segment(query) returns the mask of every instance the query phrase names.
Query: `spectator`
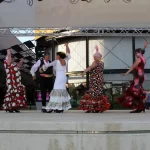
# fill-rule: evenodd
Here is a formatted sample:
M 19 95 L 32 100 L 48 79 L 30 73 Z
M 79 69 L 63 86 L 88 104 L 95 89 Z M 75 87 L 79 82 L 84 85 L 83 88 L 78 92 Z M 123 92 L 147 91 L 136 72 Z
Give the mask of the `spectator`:
M 150 107 L 150 89 L 146 91 L 146 97 L 145 101 L 146 109 L 149 109 Z

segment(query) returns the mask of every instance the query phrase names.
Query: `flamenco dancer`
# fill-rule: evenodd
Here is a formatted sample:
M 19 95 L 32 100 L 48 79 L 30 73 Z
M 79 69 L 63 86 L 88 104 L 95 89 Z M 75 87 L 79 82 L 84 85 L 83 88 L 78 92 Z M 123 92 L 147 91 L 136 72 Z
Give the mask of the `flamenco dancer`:
M 103 96 L 103 83 L 104 79 L 103 77 L 104 63 L 100 60 L 102 59 L 102 55 L 97 51 L 99 51 L 98 46 L 95 46 L 96 52 L 93 56 L 94 57 L 94 61 L 91 66 L 89 66 L 83 73 L 83 77 L 86 72 L 90 72 L 90 85 L 89 90 L 85 92 L 85 94 L 80 101 L 79 109 L 80 109 L 87 112 L 85 113 L 97 113 L 101 112 L 101 113 L 109 109 L 110 108 L 110 104 L 107 98 L 108 97 Z
M 145 48 L 147 48 L 148 42 L 145 42 L 144 46 L 144 50 L 140 48 L 136 49 L 135 52 L 136 60 L 132 66 L 127 72 L 122 74 L 123 77 L 131 72 L 133 72 L 133 81 L 131 83 L 129 88 L 125 91 L 124 95 L 116 99 L 119 103 L 125 107 L 133 109 L 135 109 L 129 113 L 138 113 L 145 112 L 145 104 L 144 100 L 146 99 L 146 93 L 143 88 L 143 86 L 142 86 L 145 79 L 144 73 L 144 69 L 146 62 L 145 57 L 143 55 L 145 52 Z
M 14 61 L 14 57 L 12 56 L 11 55 L 11 51 L 9 48 L 7 51 L 7 56 L 5 62 L 4 60 L 4 65 L 6 72 L 6 81 L 7 89 L 4 101 L 3 108 L 6 112 L 8 111 L 10 113 L 16 112 L 17 113 L 21 112 L 18 109 L 27 107 L 26 102 L 26 96 L 25 89 L 24 85 L 21 84 L 21 74 L 19 69 L 22 65 L 23 64 L 23 60 L 22 58 L 18 64 L 17 65 Z
M 50 113 L 54 111 L 54 112 L 59 113 L 63 113 L 64 110 L 67 110 L 71 108 L 70 101 L 71 98 L 70 97 L 66 89 L 66 84 L 67 80 L 66 73 L 66 68 L 68 61 L 71 57 L 70 54 L 70 50 L 68 44 L 65 44 L 66 48 L 66 54 L 63 52 L 57 52 L 56 55 L 56 60 L 52 62 L 47 65 L 43 65 L 43 70 L 47 70 L 45 69 L 51 66 L 53 66 L 55 68 L 56 72 L 56 77 L 53 90 L 52 90 L 50 94 L 50 98 L 49 102 L 46 107 L 47 112 Z

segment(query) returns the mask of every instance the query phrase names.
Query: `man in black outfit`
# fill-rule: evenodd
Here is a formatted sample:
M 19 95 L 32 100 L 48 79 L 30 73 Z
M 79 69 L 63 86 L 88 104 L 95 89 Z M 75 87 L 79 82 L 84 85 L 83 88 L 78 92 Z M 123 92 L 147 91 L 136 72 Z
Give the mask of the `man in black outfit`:
M 39 60 L 35 63 L 31 69 L 31 71 L 30 71 L 34 81 L 35 80 L 37 79 L 35 78 L 39 76 L 40 86 L 42 98 L 42 112 L 45 113 L 46 111 L 45 106 L 46 108 L 46 94 L 48 90 L 50 93 L 53 88 L 54 81 L 53 72 L 53 67 L 49 67 L 46 71 L 43 71 L 42 66 L 45 64 L 46 65 L 50 63 L 51 62 L 50 59 L 50 55 L 47 51 L 46 53 L 45 51 L 44 58 Z

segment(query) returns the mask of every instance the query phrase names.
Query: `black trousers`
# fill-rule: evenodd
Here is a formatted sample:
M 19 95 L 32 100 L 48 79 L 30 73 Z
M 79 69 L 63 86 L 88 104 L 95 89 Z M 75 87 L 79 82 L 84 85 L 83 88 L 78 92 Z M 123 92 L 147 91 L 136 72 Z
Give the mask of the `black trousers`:
M 51 92 L 52 88 L 53 90 L 54 81 L 53 77 L 47 78 L 49 77 L 44 77 L 40 76 L 40 85 L 42 100 L 42 106 L 46 106 L 46 95 L 47 91 Z
M 0 87 L 0 108 L 3 104 L 4 98 L 6 92 L 6 88 L 4 87 Z
M 29 106 L 31 103 L 31 105 L 35 105 L 35 88 L 34 87 L 30 85 L 31 86 L 26 86 L 26 92 L 27 102 Z
M 150 102 L 146 102 L 145 105 L 146 105 L 146 109 L 150 109 Z

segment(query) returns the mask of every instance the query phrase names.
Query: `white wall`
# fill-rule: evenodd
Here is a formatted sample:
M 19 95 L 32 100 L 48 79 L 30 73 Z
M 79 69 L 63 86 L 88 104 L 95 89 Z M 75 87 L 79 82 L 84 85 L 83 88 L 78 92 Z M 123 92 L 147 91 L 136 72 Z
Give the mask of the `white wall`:
M 76 42 L 70 42 L 69 45 L 71 52 L 71 59 L 69 61 L 68 65 L 68 69 L 69 73 L 71 71 L 83 71 L 86 67 L 86 42 L 81 39 L 82 40 L 80 40 Z M 58 51 L 62 51 L 66 52 L 66 50 L 64 44 L 60 44 L 58 47 Z
M 124 37 L 122 40 L 122 37 L 101 37 L 95 38 L 91 37 L 89 43 L 89 57 L 90 65 L 93 61 L 93 54 L 95 53 L 95 49 L 94 46 L 98 44 L 100 52 L 103 56 L 105 56 L 103 60 L 105 65 L 105 69 L 127 69 L 128 67 L 127 65 L 131 66 L 133 63 L 132 41 L 132 37 Z M 86 43 L 81 38 L 79 41 L 75 42 L 71 42 L 70 41 L 69 46 L 71 50 L 71 60 L 69 60 L 68 68 L 68 72 L 75 71 L 83 71 L 84 68 L 86 68 Z M 104 74 L 104 78 L 105 82 L 109 82 L 120 83 L 128 81 L 133 79 L 132 75 L 130 74 L 124 77 L 123 77 L 119 74 Z M 139 37 L 138 36 L 135 40 L 136 48 L 143 48 L 144 44 L 144 39 Z M 145 89 L 149 89 L 150 87 L 150 74 L 146 74 L 146 80 L 143 85 Z M 65 51 L 65 47 L 64 44 L 62 44 L 58 46 L 58 51 Z M 85 79 L 73 79 L 69 81 L 72 82 L 85 82 Z M 146 58 L 150 56 L 150 52 L 148 47 L 145 54 Z M 146 69 L 150 67 L 150 59 L 147 60 Z M 106 57 L 105 55 L 109 52 L 108 49 L 110 50 L 114 47 L 111 54 L 110 52 Z M 121 60 L 117 59 L 114 55 L 115 55 L 121 59 Z M 150 41 L 150 38 L 145 38 L 149 41 Z M 125 64 L 121 61 L 122 59 L 126 64 Z
M 108 3 L 105 3 L 104 0 L 94 0 L 90 3 L 85 2 L 80 0 L 77 4 L 70 4 L 68 0 L 43 0 L 42 2 L 38 2 L 38 0 L 33 0 L 33 6 L 31 7 L 27 5 L 27 0 L 17 0 L 12 3 L 0 3 L 0 27 L 69 27 L 125 27 L 149 27 L 150 21 L 149 15 L 150 11 L 149 7 L 150 5 L 150 0 L 133 0 L 129 3 L 124 3 L 123 0 L 112 0 Z
M 104 59 L 103 59 L 105 67 L 105 69 L 126 69 L 133 64 L 132 45 L 132 39 L 130 38 L 123 38 L 122 40 L 122 37 L 101 37 L 97 38 L 90 38 L 89 45 L 89 64 L 92 64 L 93 60 L 93 55 L 95 52 L 95 45 L 98 45 L 100 53 L 103 55 Z M 83 42 L 82 37 L 79 41 L 75 42 L 71 42 L 70 41 L 69 46 L 71 50 L 71 60 L 69 60 L 68 69 L 68 71 L 83 71 L 86 67 L 86 44 L 85 39 Z M 58 46 L 58 51 L 65 51 L 65 49 L 64 44 L 62 44 Z M 109 53 L 109 49 L 111 52 L 113 53 Z
M 123 37 L 125 38 L 119 37 L 100 37 L 95 39 L 91 38 L 89 45 L 90 45 L 90 63 L 92 63 L 93 59 L 93 55 L 95 52 L 94 46 L 97 45 L 99 46 L 101 54 L 102 54 L 104 58 L 103 58 L 105 69 L 125 69 L 132 65 L 133 61 L 132 54 L 132 40 L 129 36 L 129 38 Z M 112 52 L 109 52 L 110 51 Z M 119 60 L 120 59 L 122 60 Z

